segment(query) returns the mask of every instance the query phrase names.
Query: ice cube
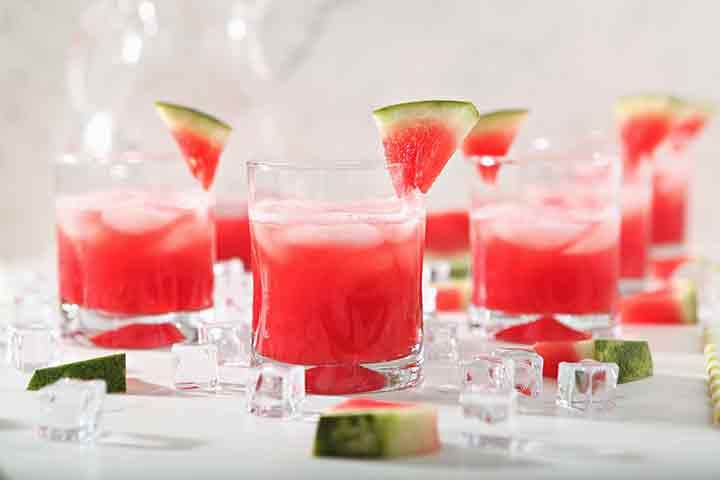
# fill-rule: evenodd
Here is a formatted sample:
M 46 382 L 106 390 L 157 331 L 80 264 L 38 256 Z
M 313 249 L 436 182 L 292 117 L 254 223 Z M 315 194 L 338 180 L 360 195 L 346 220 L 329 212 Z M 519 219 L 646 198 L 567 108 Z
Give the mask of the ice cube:
M 566 254 L 582 254 L 596 252 L 608 249 L 619 241 L 620 224 L 618 215 L 611 218 L 591 224 L 575 243 L 571 244 L 566 250 Z
M 235 259 L 214 264 L 214 301 L 216 317 L 223 321 L 230 321 L 250 323 L 252 316 L 253 288 L 253 280 L 252 273 L 245 271 L 242 261 Z
M 611 409 L 614 405 L 619 369 L 618 365 L 613 363 L 603 363 L 590 360 L 586 360 L 578 363 L 561 362 L 558 371 L 558 387 L 556 399 L 556 405 L 566 409 L 584 412 L 589 411 L 605 411 Z
M 557 215 L 547 216 L 542 212 L 535 212 L 529 209 L 527 212 L 517 213 L 512 217 L 495 219 L 492 223 L 492 229 L 496 236 L 508 242 L 530 246 L 535 249 L 554 249 L 570 243 L 579 238 L 582 233 L 587 227 L 587 223 L 574 222 L 567 218 L 561 218 Z
M 359 223 L 343 223 L 335 225 L 302 225 L 289 228 L 285 233 L 285 241 L 292 244 L 325 244 L 329 243 L 336 244 L 340 243 L 349 244 L 356 247 L 371 248 L 382 244 L 383 240 L 383 236 L 379 228 L 371 224 Z
M 218 346 L 211 344 L 174 344 L 172 348 L 172 352 L 175 358 L 176 367 L 174 383 L 176 388 L 180 390 L 200 390 L 213 391 L 217 389 L 219 384 Z
M 141 198 L 136 199 L 113 206 L 104 209 L 101 216 L 103 223 L 112 229 L 125 234 L 134 235 L 138 235 L 160 230 L 175 221 L 183 215 L 188 213 L 187 210 L 165 206 L 152 205 Z
M 514 366 L 512 361 L 506 358 L 499 357 L 492 354 L 483 353 L 483 354 L 474 355 L 470 360 L 463 361 L 461 365 L 461 391 L 468 386 L 482 387 L 489 390 L 495 390 L 502 391 L 508 389 L 514 390 Z
M 464 418 L 478 419 L 483 423 L 491 425 L 508 424 L 512 421 L 516 408 L 516 399 L 517 393 L 512 389 L 495 390 L 482 386 L 469 384 L 462 387 L 459 397 L 459 401 Z
M 261 364 L 252 368 L 248 381 L 247 394 L 247 404 L 248 412 L 254 415 L 262 417 L 285 418 L 290 418 L 298 415 L 305 397 L 305 369 L 300 366 L 265 364 Z
M 199 343 L 215 345 L 217 348 L 217 358 L 219 366 L 240 366 L 247 367 L 250 365 L 251 345 L 251 339 L 250 326 L 246 323 L 241 323 L 229 321 L 225 322 L 215 322 L 202 325 L 198 329 L 198 335 Z
M 543 379 L 542 373 L 543 369 L 543 358 L 534 352 L 518 348 L 502 348 L 494 350 L 493 354 L 512 361 L 514 370 L 514 383 L 516 391 L 522 396 L 532 398 L 537 398 L 542 393 Z
M 56 382 L 41 389 L 38 393 L 42 406 L 36 432 L 41 437 L 49 440 L 58 441 L 88 442 L 96 438 L 99 432 L 102 408 L 106 393 L 106 384 L 104 380 L 82 381 L 73 379 L 63 378 Z
M 424 356 L 427 361 L 443 361 L 456 362 L 459 360 L 458 339 L 458 325 L 456 321 L 450 321 L 434 317 L 426 317 L 423 327 L 423 332 Z
M 14 315 L 7 329 L 7 341 L 6 358 L 9 364 L 19 370 L 28 373 L 51 364 L 59 357 L 60 350 L 59 341 L 60 334 L 57 322 L 54 318 L 50 300 L 40 295 L 27 295 L 15 299 L 13 311 Z

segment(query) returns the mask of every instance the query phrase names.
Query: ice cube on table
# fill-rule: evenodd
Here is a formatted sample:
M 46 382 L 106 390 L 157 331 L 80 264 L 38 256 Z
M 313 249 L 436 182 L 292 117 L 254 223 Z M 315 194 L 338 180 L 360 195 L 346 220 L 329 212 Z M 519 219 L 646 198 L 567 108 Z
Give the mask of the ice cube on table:
M 517 394 L 515 390 L 506 388 L 500 390 L 489 388 L 486 386 L 469 384 L 464 386 L 460 391 L 459 400 L 464 418 L 476 419 L 480 420 L 483 424 L 494 425 L 503 424 L 508 427 L 512 421 L 516 410 L 516 400 Z
M 172 348 L 172 352 L 175 358 L 176 368 L 174 380 L 175 387 L 180 390 L 200 390 L 213 391 L 217 389 L 219 385 L 218 347 L 213 344 L 174 344 Z
M 434 316 L 426 316 L 423 327 L 423 343 L 425 360 L 430 361 L 442 361 L 457 362 L 459 359 L 458 336 L 458 325 L 456 321 L 445 320 Z
M 249 376 L 247 388 L 247 408 L 249 413 L 261 417 L 284 418 L 291 418 L 300 414 L 301 406 L 305 399 L 305 369 L 300 366 L 279 365 L 271 364 L 261 364 L 252 368 Z
M 619 369 L 618 365 L 614 363 L 603 363 L 590 360 L 586 360 L 578 363 L 561 362 L 558 371 L 558 387 L 556 399 L 556 405 L 566 409 L 583 412 L 598 411 L 606 411 L 614 407 Z
M 31 372 L 36 369 L 48 366 L 58 358 L 60 353 L 60 333 L 58 323 L 54 317 L 50 299 L 42 295 L 32 294 L 14 298 L 13 315 L 7 329 L 7 340 L 6 359 L 9 365 L 23 372 Z
M 468 360 L 461 362 L 461 391 L 471 386 L 482 387 L 491 390 L 503 391 L 507 389 L 514 390 L 514 366 L 511 360 L 494 355 L 490 353 L 476 354 Z
M 215 345 L 217 348 L 217 355 L 218 365 L 223 366 L 236 366 L 249 367 L 250 363 L 251 349 L 251 339 L 250 326 L 241 322 L 236 322 L 228 321 L 226 322 L 215 322 L 202 325 L 198 328 L 198 335 L 199 343 Z
M 511 360 L 513 363 L 515 389 L 521 396 L 531 398 L 538 398 L 542 392 L 543 380 L 542 372 L 543 370 L 543 358 L 535 352 L 519 348 L 499 348 L 492 353 L 499 357 Z
M 38 394 L 42 405 L 37 426 L 37 433 L 42 438 L 55 441 L 76 442 L 86 442 L 94 440 L 98 436 L 101 419 L 101 412 L 106 393 L 106 384 L 104 380 L 83 381 L 73 379 L 64 378 L 39 390 Z

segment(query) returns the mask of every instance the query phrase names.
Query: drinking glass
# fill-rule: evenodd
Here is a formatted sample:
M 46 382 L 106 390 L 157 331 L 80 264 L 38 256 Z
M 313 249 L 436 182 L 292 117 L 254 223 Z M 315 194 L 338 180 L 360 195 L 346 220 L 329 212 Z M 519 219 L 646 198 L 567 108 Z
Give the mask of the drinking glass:
M 650 157 L 645 155 L 631 168 L 626 165 L 624 169 L 621 190 L 621 211 L 622 215 L 620 245 L 620 290 L 626 294 L 642 291 L 645 287 L 648 271 L 652 224 L 652 189 L 653 167 Z
M 619 196 L 620 174 L 618 156 L 588 148 L 555 148 L 545 139 L 539 139 L 529 151 L 501 159 L 474 158 L 480 172 L 482 165 L 500 165 L 496 178 L 478 173 L 474 177 L 471 223 L 473 289 L 470 324 L 491 335 L 507 327 L 535 320 L 543 316 L 552 316 L 574 328 L 602 333 L 612 326 L 619 272 L 619 239 L 620 217 Z
M 663 148 L 656 153 L 652 186 L 652 253 L 660 255 L 670 255 L 682 253 L 686 240 L 686 233 L 690 185 L 691 163 L 687 150 L 679 148 Z
M 313 394 L 339 394 L 398 389 L 413 386 L 420 380 L 422 361 L 422 265 L 425 229 L 425 214 L 423 196 L 414 192 L 399 198 L 393 186 L 393 179 L 402 177 L 402 165 L 372 166 L 361 164 L 340 164 L 312 167 L 273 163 L 252 162 L 248 165 L 249 205 L 254 283 L 253 348 L 255 363 L 273 362 L 306 366 L 306 389 Z
M 180 154 L 152 154 L 141 152 L 126 152 L 99 157 L 82 153 L 63 154 L 56 164 L 56 224 L 60 297 L 66 333 L 89 335 L 135 323 L 174 323 L 179 326 L 196 325 L 211 318 L 213 299 L 214 230 L 209 214 L 212 199 L 193 178 Z

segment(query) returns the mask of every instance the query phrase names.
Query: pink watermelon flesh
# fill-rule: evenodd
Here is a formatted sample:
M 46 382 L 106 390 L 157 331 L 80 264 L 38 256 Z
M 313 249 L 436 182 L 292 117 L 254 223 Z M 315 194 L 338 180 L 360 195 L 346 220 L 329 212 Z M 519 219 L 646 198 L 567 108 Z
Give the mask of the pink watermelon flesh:
M 315 367 L 307 370 L 305 376 L 306 392 L 319 395 L 335 395 L 360 393 L 380 390 L 385 386 L 386 380 L 382 374 L 364 367 L 363 366 L 337 366 Z
M 592 359 L 593 355 L 592 341 L 552 341 L 550 342 L 539 342 L 534 345 L 535 352 L 543 358 L 543 376 L 549 378 L 557 378 L 559 365 L 562 362 L 578 362 L 584 359 Z
M 674 149 L 680 151 L 685 149 L 689 143 L 699 135 L 704 129 L 708 121 L 708 116 L 701 114 L 694 114 L 676 123 L 672 128 L 670 135 L 671 142 Z
M 96 346 L 103 348 L 144 349 L 148 349 L 166 347 L 184 341 L 185 337 L 175 325 L 171 323 L 164 323 L 162 324 L 132 324 L 113 330 L 101 333 L 90 338 L 90 341 Z
M 566 341 L 570 341 L 585 340 L 591 338 L 591 334 L 573 329 L 560 322 L 551 316 L 545 316 L 535 321 L 506 328 L 500 331 L 495 334 L 495 339 L 501 341 L 512 343 L 527 344 L 531 345 L 537 342 Z
M 208 190 L 213 183 L 220 156 L 222 152 L 223 147 L 217 145 L 212 143 L 207 139 L 190 130 L 174 129 L 172 134 L 179 146 L 187 164 L 190 169 L 193 176 L 200 181 L 204 189 Z
M 422 119 L 417 121 L 399 125 L 388 135 L 382 140 L 388 164 L 398 163 L 403 164 L 402 177 L 392 178 L 398 195 L 402 196 L 417 188 L 424 193 L 428 191 L 455 151 L 457 147 L 453 131 L 441 122 L 428 119 Z
M 667 137 L 670 132 L 672 121 L 671 117 L 666 114 L 654 112 L 636 114 L 626 119 L 621 126 L 621 139 L 623 146 L 626 167 L 630 170 L 635 169 L 643 157 L 652 155 L 661 142 Z
M 411 408 L 417 406 L 415 404 L 407 402 L 393 402 L 364 398 L 355 398 L 353 399 L 347 400 L 333 407 L 332 410 L 360 410 L 383 409 L 396 409 Z
M 475 129 L 468 134 L 464 140 L 462 148 L 463 152 L 466 157 L 502 157 L 506 156 L 517 134 L 519 124 L 524 116 L 515 125 L 501 124 L 494 129 L 482 130 Z M 494 184 L 501 164 L 496 159 L 495 163 L 476 163 L 476 168 L 479 174 L 484 181 L 489 184 Z M 488 114 L 483 117 L 487 118 Z
M 687 290 L 685 285 L 672 285 L 649 292 L 643 292 L 620 299 L 620 322 L 624 324 L 651 324 L 680 325 L 697 323 L 695 296 L 694 290 Z
M 684 255 L 679 255 L 672 257 L 657 259 L 651 261 L 650 269 L 654 277 L 660 280 L 666 281 L 670 279 L 675 271 L 684 264 L 692 260 L 691 257 Z

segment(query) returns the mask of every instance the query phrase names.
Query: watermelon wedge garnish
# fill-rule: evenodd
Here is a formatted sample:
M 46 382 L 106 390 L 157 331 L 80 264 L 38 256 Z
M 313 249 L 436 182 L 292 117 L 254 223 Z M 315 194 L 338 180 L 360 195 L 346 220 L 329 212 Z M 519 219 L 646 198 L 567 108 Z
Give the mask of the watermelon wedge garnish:
M 184 341 L 185 337 L 179 329 L 173 323 L 163 323 L 161 324 L 132 324 L 117 329 L 104 332 L 90 338 L 90 341 L 96 346 L 103 348 L 128 349 L 148 349 L 166 347 Z
M 393 182 L 398 195 L 402 196 L 417 188 L 424 193 L 428 191 L 465 136 L 475 124 L 479 115 L 474 105 L 470 102 L 456 101 L 432 100 L 405 103 L 388 106 L 373 111 L 373 115 L 383 143 L 386 159 L 389 165 L 398 163 L 402 165 L 402 175 L 394 175 Z
M 678 268 L 694 259 L 692 257 L 685 255 L 677 255 L 679 256 L 674 256 L 663 258 L 654 259 L 650 261 L 650 269 L 654 278 L 664 281 L 669 280 Z
M 695 100 L 683 100 L 680 101 L 680 107 L 677 109 L 675 121 L 671 129 L 670 136 L 670 140 L 672 147 L 676 150 L 681 151 L 685 149 L 689 143 L 700 135 L 713 115 L 715 110 L 714 105 L 707 101 Z
M 657 95 L 633 95 L 620 98 L 616 105 L 616 115 L 619 125 L 626 169 L 630 171 L 634 170 L 643 157 L 652 155 L 656 149 L 668 136 L 672 128 L 675 114 L 680 104 L 677 99 L 669 95 L 655 94 Z
M 677 278 L 672 280 L 670 284 L 662 288 L 647 292 L 643 292 L 620 299 L 620 323 L 627 324 L 653 324 L 676 325 L 694 324 L 698 322 L 697 310 L 698 308 L 697 291 L 692 281 Z
M 191 108 L 164 102 L 155 102 L 156 108 L 159 114 L 169 128 L 178 145 L 193 176 L 200 181 L 204 189 L 208 190 L 212 185 L 220 156 L 224 148 L 231 130 L 230 126 L 224 122 L 210 115 Z
M 487 183 L 494 183 L 500 166 L 500 157 L 506 156 L 521 124 L 526 120 L 529 111 L 521 108 L 495 111 L 481 115 L 473 128 L 465 138 L 462 148 L 465 157 L 480 157 L 476 166 L 478 172 Z
M 538 342 L 565 341 L 574 341 L 585 340 L 591 338 L 591 334 L 571 328 L 560 322 L 551 316 L 544 316 L 539 319 L 534 321 L 506 328 L 498 332 L 494 336 L 496 340 L 512 343 L 525 344 L 534 344 Z

